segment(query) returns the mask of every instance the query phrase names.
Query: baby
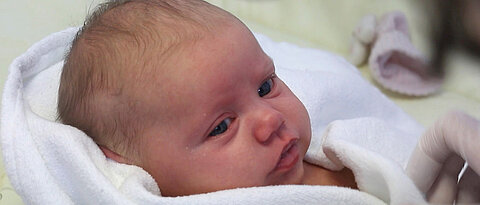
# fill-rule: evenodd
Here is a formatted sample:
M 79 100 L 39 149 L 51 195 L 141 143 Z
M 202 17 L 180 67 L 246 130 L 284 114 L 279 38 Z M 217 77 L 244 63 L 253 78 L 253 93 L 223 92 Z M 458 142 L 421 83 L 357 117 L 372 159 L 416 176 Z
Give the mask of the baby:
M 264 52 L 248 28 L 232 15 L 225 11 L 200 0 L 122 0 L 102 4 L 87 21 L 76 37 L 64 64 L 59 91 L 58 104 L 59 119 L 64 123 L 79 128 L 94 140 L 107 157 L 120 163 L 135 165 L 143 168 L 154 178 L 164 196 L 181 196 L 242 187 L 288 184 L 331 185 L 356 188 L 357 184 L 351 170 L 347 168 L 339 171 L 333 171 L 307 163 L 303 160 L 310 143 L 311 126 L 308 114 L 303 104 L 276 75 L 273 61 Z M 441 148 L 429 149 L 431 142 L 439 142 L 438 129 L 450 136 L 456 136 L 458 132 L 451 131 L 474 130 L 468 135 L 475 137 L 467 139 L 478 144 L 479 129 L 469 129 L 480 125 L 477 120 L 464 116 L 455 121 L 460 123 L 452 129 L 445 129 L 452 125 L 451 120 L 463 114 L 455 114 L 448 116 L 435 128 L 427 132 L 421 145 L 427 145 L 427 153 L 440 163 L 447 158 L 431 150 L 446 150 L 450 146 L 431 146 Z M 415 167 L 424 164 L 431 167 L 438 166 L 420 150 L 412 162 L 413 178 L 420 182 L 430 174 L 429 169 L 420 170 Z M 468 152 L 475 163 L 474 145 Z M 469 145 L 462 139 L 450 138 L 450 142 L 462 141 L 462 145 Z M 464 122 L 472 122 L 470 126 L 458 129 Z M 463 153 L 462 148 L 455 151 Z
M 87 21 L 75 39 L 64 64 L 59 92 L 58 105 L 59 118 L 64 123 L 80 128 L 95 141 L 106 156 L 118 162 L 140 166 L 154 178 L 164 196 L 180 196 L 241 187 L 287 184 L 307 184 L 333 185 L 357 188 L 351 169 L 345 169 L 335 172 L 302 161 L 310 142 L 311 132 L 309 116 L 303 104 L 275 74 L 275 67 L 271 59 L 265 54 L 248 28 L 231 14 L 205 2 L 198 0 L 133 0 L 128 1 L 114 1 L 101 5 Z

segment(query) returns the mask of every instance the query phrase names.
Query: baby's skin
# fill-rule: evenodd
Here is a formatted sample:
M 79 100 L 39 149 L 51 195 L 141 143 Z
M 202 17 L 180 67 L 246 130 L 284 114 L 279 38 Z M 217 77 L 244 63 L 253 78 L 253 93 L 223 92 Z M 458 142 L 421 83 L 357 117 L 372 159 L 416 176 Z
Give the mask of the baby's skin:
M 356 184 L 352 173 L 348 168 L 338 172 L 330 171 L 321 167 L 309 164 L 303 160 L 311 138 L 310 121 L 305 107 L 275 73 L 275 67 L 271 58 L 266 55 L 249 29 L 242 22 L 232 18 L 232 22 L 218 27 L 190 46 L 173 55 L 163 63 L 167 68 L 152 74 L 155 78 L 145 90 L 138 90 L 149 95 L 139 95 L 140 100 L 148 102 L 146 107 L 152 115 L 157 116 L 153 125 L 144 130 L 144 137 L 140 142 L 139 159 L 132 159 L 118 154 L 104 147 L 102 149 L 106 156 L 119 162 L 137 165 L 145 169 L 155 179 L 164 196 L 176 196 L 202 193 L 234 188 L 287 184 L 302 184 L 335 185 L 355 188 Z

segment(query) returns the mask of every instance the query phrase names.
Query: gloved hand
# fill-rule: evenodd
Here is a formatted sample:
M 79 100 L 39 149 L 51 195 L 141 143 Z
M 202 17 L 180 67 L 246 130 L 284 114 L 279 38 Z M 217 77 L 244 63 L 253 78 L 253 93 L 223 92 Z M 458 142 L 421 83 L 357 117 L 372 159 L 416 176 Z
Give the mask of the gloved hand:
M 408 163 L 406 170 L 407 173 L 421 191 L 426 194 L 427 201 L 431 203 L 444 203 L 453 204 L 454 200 L 457 203 L 480 203 L 480 121 L 462 112 L 455 111 L 447 114 L 437 120 L 433 127 L 429 128 L 426 132 L 420 139 Z M 469 166 L 458 181 L 458 177 L 465 163 L 466 161 Z

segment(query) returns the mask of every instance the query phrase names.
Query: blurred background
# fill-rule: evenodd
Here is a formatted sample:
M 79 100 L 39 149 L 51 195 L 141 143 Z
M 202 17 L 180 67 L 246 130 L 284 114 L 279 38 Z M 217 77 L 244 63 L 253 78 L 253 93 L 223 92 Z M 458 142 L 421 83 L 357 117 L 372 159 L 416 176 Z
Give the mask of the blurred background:
M 268 29 L 280 31 L 269 33 L 272 38 L 281 41 L 293 41 L 304 46 L 323 48 L 341 54 L 347 54 L 351 32 L 360 18 L 366 13 L 380 14 L 394 9 L 405 8 L 408 17 L 417 21 L 412 26 L 421 27 L 429 26 L 427 21 L 423 16 L 423 8 L 418 1 L 410 0 L 406 3 L 402 1 L 390 1 L 374 0 L 366 1 L 330 0 L 326 1 L 320 0 L 304 0 L 300 1 L 288 0 L 210 0 L 210 2 L 225 8 L 247 23 L 254 31 L 263 32 Z M 33 44 L 49 34 L 69 27 L 82 25 L 84 18 L 102 0 L 45 0 L 41 1 L 29 0 L 0 0 L 0 80 L 2 88 L 7 74 L 7 69 L 12 60 L 24 52 Z M 419 47 L 426 48 L 424 41 L 418 40 L 420 33 L 412 33 Z

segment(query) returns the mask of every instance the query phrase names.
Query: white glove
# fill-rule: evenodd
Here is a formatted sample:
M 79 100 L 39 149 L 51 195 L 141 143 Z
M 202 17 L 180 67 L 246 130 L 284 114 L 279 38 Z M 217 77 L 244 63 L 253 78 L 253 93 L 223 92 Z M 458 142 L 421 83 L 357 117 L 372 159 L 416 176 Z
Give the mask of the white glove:
M 449 113 L 437 120 L 433 127 L 429 128 L 419 141 L 408 163 L 406 170 L 407 173 L 421 191 L 426 194 L 428 202 L 433 203 L 447 203 L 451 204 L 455 203 L 480 203 L 480 122 L 472 117 L 462 112 L 455 111 Z M 458 180 L 459 175 L 466 161 L 469 166 L 462 176 L 460 180 Z

